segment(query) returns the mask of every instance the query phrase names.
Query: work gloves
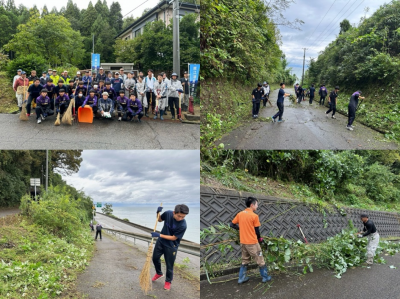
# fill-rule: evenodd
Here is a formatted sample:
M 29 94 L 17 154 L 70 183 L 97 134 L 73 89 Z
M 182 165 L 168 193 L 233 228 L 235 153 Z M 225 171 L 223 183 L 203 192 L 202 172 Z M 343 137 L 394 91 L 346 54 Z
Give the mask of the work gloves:
M 231 221 L 230 226 L 230 227 L 234 229 L 239 230 L 239 226 L 237 224 L 233 224 Z
M 259 239 L 258 237 L 258 242 L 261 243 L 263 242 L 263 238 L 261 236 Z
M 358 234 L 357 236 L 358 238 L 362 238 L 364 236 L 362 234 Z
M 160 233 L 156 232 L 151 232 L 151 234 L 152 238 L 159 237 L 160 237 Z
M 162 208 L 161 206 L 157 208 L 157 214 L 160 213 L 161 213 L 161 212 L 163 208 L 163 206 Z

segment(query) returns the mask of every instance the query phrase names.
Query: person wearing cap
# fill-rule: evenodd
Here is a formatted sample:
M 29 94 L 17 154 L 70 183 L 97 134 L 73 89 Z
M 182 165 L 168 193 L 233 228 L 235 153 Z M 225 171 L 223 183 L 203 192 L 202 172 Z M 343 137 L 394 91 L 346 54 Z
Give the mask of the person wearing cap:
M 263 84 L 264 95 L 262 99 L 263 101 L 263 107 L 266 107 L 266 103 L 269 102 L 269 103 L 272 108 L 272 104 L 270 100 L 269 99 L 270 88 L 268 84 L 268 82 L 264 81 Z
M 22 69 L 18 69 L 17 72 L 17 76 L 16 74 L 13 78 L 13 82 L 12 85 L 14 88 L 14 85 L 16 80 L 21 77 Z
M 125 82 L 126 78 L 127 80 L 127 76 L 124 72 L 124 70 L 125 69 L 121 68 L 119 74 L 121 79 Z
M 110 70 L 107 74 L 107 76 L 105 80 L 105 82 L 111 82 L 111 81 L 113 78 L 112 70 L 111 72 Z
M 65 93 L 66 89 L 67 91 L 67 86 L 65 85 L 63 80 L 60 78 L 57 85 L 54 89 L 55 95 L 55 97 L 58 97 L 59 95 L 60 90 L 63 89 Z
M 39 97 L 36 98 L 36 110 L 35 108 L 37 123 L 40 125 L 41 121 L 47 119 L 45 118 L 54 114 L 54 110 L 51 109 L 51 100 L 47 95 L 47 91 L 46 89 L 42 89 Z
M 115 107 L 115 102 L 118 94 L 116 92 L 111 86 L 111 82 L 107 81 L 106 80 L 105 87 L 103 88 L 103 92 L 107 92 L 108 93 L 108 97 L 113 101 Z
M 85 76 L 83 76 L 82 80 L 85 87 L 89 90 L 91 89 L 92 85 L 92 78 L 89 74 L 89 72 L 87 69 L 85 72 Z
M 253 106 L 252 111 L 253 118 L 257 118 L 259 113 L 260 105 L 261 100 L 264 95 L 264 90 L 261 83 L 258 83 L 256 88 L 252 91 L 252 102 Z
M 176 73 L 172 73 L 171 78 L 171 83 L 169 87 L 170 92 L 168 97 L 169 105 L 172 117 L 171 119 L 174 120 L 175 118 L 175 108 L 176 110 L 176 115 L 178 115 L 179 111 L 179 93 L 183 93 L 182 87 L 182 83 L 176 78 L 178 77 Z
M 360 90 L 355 92 L 354 92 L 351 97 L 350 100 L 348 107 L 348 123 L 346 128 L 351 131 L 353 131 L 353 123 L 355 119 L 356 113 L 359 103 L 359 99 L 365 99 L 365 97 L 361 97 L 362 92 Z
M 101 96 L 102 95 L 102 91 L 100 91 L 99 86 L 97 82 L 93 82 L 93 90 L 94 90 L 96 95 L 99 100 Z
M 326 97 L 328 93 L 328 92 L 324 84 L 320 87 L 319 93 L 320 97 L 320 101 L 319 103 L 320 105 L 324 105 L 324 102 Z
M 24 90 L 24 88 L 21 88 L 19 92 L 18 89 L 18 87 L 23 86 L 21 87 L 25 87 L 25 92 L 26 92 L 29 86 L 29 81 L 27 77 L 26 79 L 26 74 L 23 70 L 21 73 L 21 75 L 15 82 L 13 88 L 16 93 L 17 100 L 17 104 L 19 108 L 20 113 L 22 109 L 23 100 L 25 97 L 26 96 L 23 91 L 21 93 L 21 89 Z
M 278 92 L 277 106 L 279 110 L 272 118 L 272 122 L 275 122 L 277 117 L 279 117 L 278 123 L 280 123 L 284 121 L 282 118 L 284 110 L 284 97 L 289 96 L 291 95 L 287 93 L 286 94 L 284 90 L 285 88 L 285 83 L 280 83 L 280 89 Z
M 126 80 L 124 80 L 124 84 L 125 96 L 129 98 L 130 93 L 136 93 L 135 87 L 136 83 L 134 79 L 133 78 L 133 72 L 129 73 L 128 72 L 128 76 Z
M 260 225 L 259 216 L 255 212 L 258 208 L 258 199 L 254 197 L 248 197 L 245 201 L 246 209 L 236 214 L 229 226 L 239 231 L 239 235 L 242 252 L 242 261 L 239 276 L 238 283 L 241 284 L 248 281 L 250 279 L 247 275 L 247 267 L 251 260 L 252 257 L 258 265 L 263 284 L 264 283 L 271 280 L 271 276 L 268 275 L 268 271 L 262 252 L 260 244 L 264 241 L 260 233 Z
M 363 228 L 362 232 L 358 232 L 357 234 L 359 238 L 366 237 L 368 237 L 367 252 L 367 259 L 366 263 L 372 265 L 376 250 L 379 245 L 379 241 L 380 237 L 378 233 L 375 225 L 373 221 L 369 219 L 368 215 L 364 214 L 360 215 L 361 220 L 363 223 Z
M 114 104 L 113 100 L 108 97 L 108 92 L 103 92 L 102 97 L 103 98 L 100 98 L 98 106 L 98 110 L 103 118 L 104 116 L 105 118 L 105 113 L 108 111 L 112 118 L 114 110 Z
M 120 90 L 123 89 L 124 84 L 124 80 L 123 79 L 119 77 L 119 73 L 117 71 L 115 74 L 115 78 L 111 79 L 111 83 L 112 87 L 115 91 L 115 92 L 118 96 Z M 115 98 L 112 99 L 115 100 Z
M 96 76 L 96 81 L 99 82 L 102 80 L 105 81 L 106 79 L 106 75 L 105 75 L 103 67 L 100 67 L 99 72 Z
M 127 111 L 128 111 L 127 107 L 129 99 L 129 98 L 125 96 L 125 92 L 124 90 L 120 90 L 119 95 L 116 100 L 117 109 L 118 115 L 118 121 L 121 121 L 123 117 L 125 121 L 126 119 L 127 121 Z
M 42 77 L 40 77 L 40 83 L 41 85 L 45 85 L 46 84 L 48 79 L 46 71 L 42 72 Z
M 38 96 L 39 98 L 41 90 L 44 88 L 41 84 L 40 86 L 40 80 L 38 79 L 36 79 L 33 84 L 30 85 L 28 89 L 28 91 L 26 97 L 27 104 L 26 105 L 27 115 L 29 118 L 31 111 L 31 105 L 32 101 L 35 101 Z
M 160 114 L 160 120 L 164 120 L 163 116 L 164 114 L 165 106 L 167 105 L 166 100 L 166 96 L 167 88 L 166 83 L 163 82 L 162 74 L 158 74 L 157 79 L 157 80 L 154 84 L 154 92 L 156 96 L 156 100 L 158 100 L 158 110 Z M 159 113 L 155 112 L 154 120 L 155 118 L 156 120 L 158 116 L 157 114 Z
M 171 83 L 167 76 L 168 75 L 164 72 L 161 73 L 163 77 L 163 82 L 166 83 L 166 90 L 167 88 L 166 95 L 166 102 L 167 104 L 165 108 L 164 115 L 167 115 L 167 111 L 169 111 L 169 94 L 170 92 L 169 87 Z
M 95 92 L 93 89 L 89 91 L 89 95 L 86 98 L 82 105 L 82 107 L 89 105 L 92 109 L 94 117 L 95 116 L 98 110 L 98 99 L 95 94 Z
M 187 111 L 187 110 L 189 106 L 189 94 L 190 82 L 188 77 L 188 73 L 186 70 L 184 73 L 184 77 L 179 81 L 181 81 L 184 92 L 183 103 L 181 103 L 182 105 L 182 111 Z
M 32 70 L 30 76 L 29 75 L 28 79 L 31 85 L 32 83 L 33 85 L 34 80 L 37 78 L 38 78 L 36 74 L 36 70 Z
M 127 106 L 128 111 L 127 112 L 127 120 L 133 121 L 134 120 L 137 115 L 138 117 L 138 122 L 141 122 L 141 119 L 143 116 L 144 115 L 141 101 L 136 98 L 135 94 L 131 94 Z
M 314 99 L 315 93 L 315 86 L 313 83 L 309 89 L 310 96 L 309 103 L 311 106 L 312 104 Z
M 59 94 L 56 99 L 55 103 L 56 113 L 60 113 L 62 116 L 68 107 L 70 102 L 70 99 L 68 95 L 66 94 L 65 89 L 60 89 L 59 92 Z
M 297 102 L 299 104 L 300 104 L 302 100 L 302 96 L 304 92 L 304 91 L 301 85 L 299 85 L 296 92 Z
M 100 95 L 102 94 L 105 87 L 105 82 L 104 80 L 100 80 L 98 86 L 99 91 Z
M 53 70 L 52 69 L 48 69 L 47 76 L 48 80 L 53 73 Z
M 337 85 L 335 88 L 335 90 L 331 91 L 330 95 L 329 96 L 328 102 L 330 107 L 328 111 L 326 113 L 326 117 L 329 117 L 329 113 L 332 112 L 332 117 L 333 119 L 337 118 L 335 116 L 337 101 L 338 94 L 339 88 Z
M 138 81 L 135 86 L 137 97 L 136 97 L 141 103 L 144 108 L 147 108 L 148 106 L 145 91 L 145 85 L 143 76 L 139 76 L 138 79 Z
M 153 75 L 153 71 L 154 70 L 150 69 L 148 71 L 148 76 L 145 77 L 145 83 L 146 97 L 148 105 L 149 106 L 151 105 L 153 113 L 154 113 L 155 103 L 154 84 L 156 80 L 154 76 Z M 148 117 L 149 117 L 148 113 L 148 109 L 150 108 L 145 108 L 145 116 Z M 183 86 L 179 87 L 182 88 L 182 87 Z
M 64 71 L 61 77 L 59 78 L 62 79 L 64 84 L 68 84 L 68 83 L 70 79 L 70 77 L 68 75 L 68 71 L 64 70 Z
M 77 71 L 77 73 L 73 80 L 75 81 L 73 82 L 78 82 L 83 80 L 82 79 L 81 72 L 79 71 Z M 76 83 L 74 84 L 78 85 Z
M 50 77 L 51 80 L 52 78 L 53 82 L 57 83 L 59 81 L 60 77 L 57 73 L 57 70 L 53 69 L 53 73 Z

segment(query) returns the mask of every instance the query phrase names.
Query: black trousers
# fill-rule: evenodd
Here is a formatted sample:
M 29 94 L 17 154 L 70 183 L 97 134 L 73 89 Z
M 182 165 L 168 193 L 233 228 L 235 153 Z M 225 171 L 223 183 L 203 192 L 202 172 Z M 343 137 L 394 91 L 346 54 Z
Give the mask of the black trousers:
M 100 235 L 100 241 L 102 239 L 101 230 L 96 230 L 96 234 L 95 239 L 97 240 L 98 235 Z
M 63 113 L 67 110 L 68 106 L 67 104 L 60 104 L 58 110 L 59 108 L 61 116 L 63 114 L 65 114 Z
M 326 96 L 321 96 L 320 99 L 320 105 L 324 105 L 325 97 Z
M 176 108 L 176 114 L 180 113 L 179 112 L 179 98 L 177 97 L 169 97 L 168 100 L 168 105 L 169 105 L 172 117 L 175 117 L 175 110 Z M 174 107 L 175 105 L 175 108 Z
M 133 114 L 128 111 L 127 113 L 127 117 L 126 120 L 131 120 L 133 118 Z M 139 114 L 137 114 L 139 121 L 144 115 L 143 111 L 142 110 Z M 123 118 L 122 120 L 124 120 Z
M 153 111 L 155 110 L 156 98 L 155 93 L 153 92 L 146 92 L 146 96 L 149 106 L 150 104 L 150 100 L 151 102 L 151 106 Z
M 311 105 L 314 99 L 314 96 L 310 96 L 309 102 Z
M 160 259 L 163 254 L 166 265 L 166 282 L 172 282 L 173 278 L 173 270 L 174 264 L 176 257 L 177 252 L 177 248 L 171 248 L 166 246 L 161 243 L 160 239 L 158 239 L 155 245 L 153 253 L 153 257 L 152 257 L 156 272 L 158 275 L 162 275 L 163 273 L 161 269 L 161 263 Z
M 54 110 L 51 110 L 50 107 L 48 107 L 36 106 L 35 113 L 36 111 L 36 119 L 39 119 L 41 114 L 42 115 L 47 114 L 47 116 L 50 116 L 54 114 Z
M 26 106 L 27 114 L 30 114 L 31 112 L 31 104 L 34 99 L 37 99 L 35 98 L 30 95 L 29 95 Z
M 336 104 L 335 104 L 331 102 L 330 104 L 329 102 L 330 107 L 328 111 L 325 113 L 328 114 L 331 112 L 333 112 L 332 115 L 333 116 L 335 115 L 336 109 Z
M 282 102 L 277 102 L 277 106 L 279 110 L 278 113 L 276 113 L 273 117 L 275 120 L 278 116 L 280 121 L 281 119 L 282 121 L 282 118 L 284 110 L 284 103 Z
M 263 97 L 263 106 L 266 107 L 266 103 L 267 103 L 269 99 L 269 95 L 265 95 L 267 96 Z
M 258 115 L 260 107 L 260 101 L 255 101 L 251 102 L 253 103 L 252 115 L 255 116 L 253 115 Z
M 348 126 L 351 126 L 353 123 L 355 119 L 356 113 L 356 107 L 352 105 L 349 105 L 348 108 Z

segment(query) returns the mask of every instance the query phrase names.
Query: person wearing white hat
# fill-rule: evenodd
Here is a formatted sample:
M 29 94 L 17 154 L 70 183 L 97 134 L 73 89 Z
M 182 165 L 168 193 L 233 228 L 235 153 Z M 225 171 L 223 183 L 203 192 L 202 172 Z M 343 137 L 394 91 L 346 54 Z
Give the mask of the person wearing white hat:
M 106 75 L 105 75 L 103 67 L 100 67 L 99 72 L 96 77 L 96 81 L 99 82 L 101 81 L 99 80 L 101 80 L 105 81 L 106 79 Z
M 83 80 L 82 79 L 81 72 L 79 71 L 77 71 L 77 73 L 75 77 L 74 78 L 74 82 L 78 82 Z
M 102 117 L 109 118 L 110 118 L 113 116 L 114 108 L 114 102 L 108 96 L 108 92 L 103 92 L 102 97 L 99 101 L 98 105 L 98 109 Z
M 13 81 L 13 82 L 12 86 L 14 87 L 16 80 L 20 78 L 21 76 L 22 70 L 20 69 L 17 70 L 17 75 L 14 76 Z M 16 96 L 18 99 L 17 93 Z
M 62 79 L 64 84 L 68 84 L 70 79 L 69 75 L 68 77 L 68 72 L 67 70 L 63 70 L 65 71 L 63 72 L 61 77 L 59 78 Z

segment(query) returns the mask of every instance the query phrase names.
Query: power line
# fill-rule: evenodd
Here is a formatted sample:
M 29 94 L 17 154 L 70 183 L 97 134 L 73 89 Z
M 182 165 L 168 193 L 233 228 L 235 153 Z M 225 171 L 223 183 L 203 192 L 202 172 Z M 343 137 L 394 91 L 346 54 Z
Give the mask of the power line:
M 124 14 L 123 18 L 135 10 L 139 7 L 143 5 L 145 3 L 149 1 L 150 0 L 147 0 L 145 1 L 138 6 L 136 7 L 125 15 Z

